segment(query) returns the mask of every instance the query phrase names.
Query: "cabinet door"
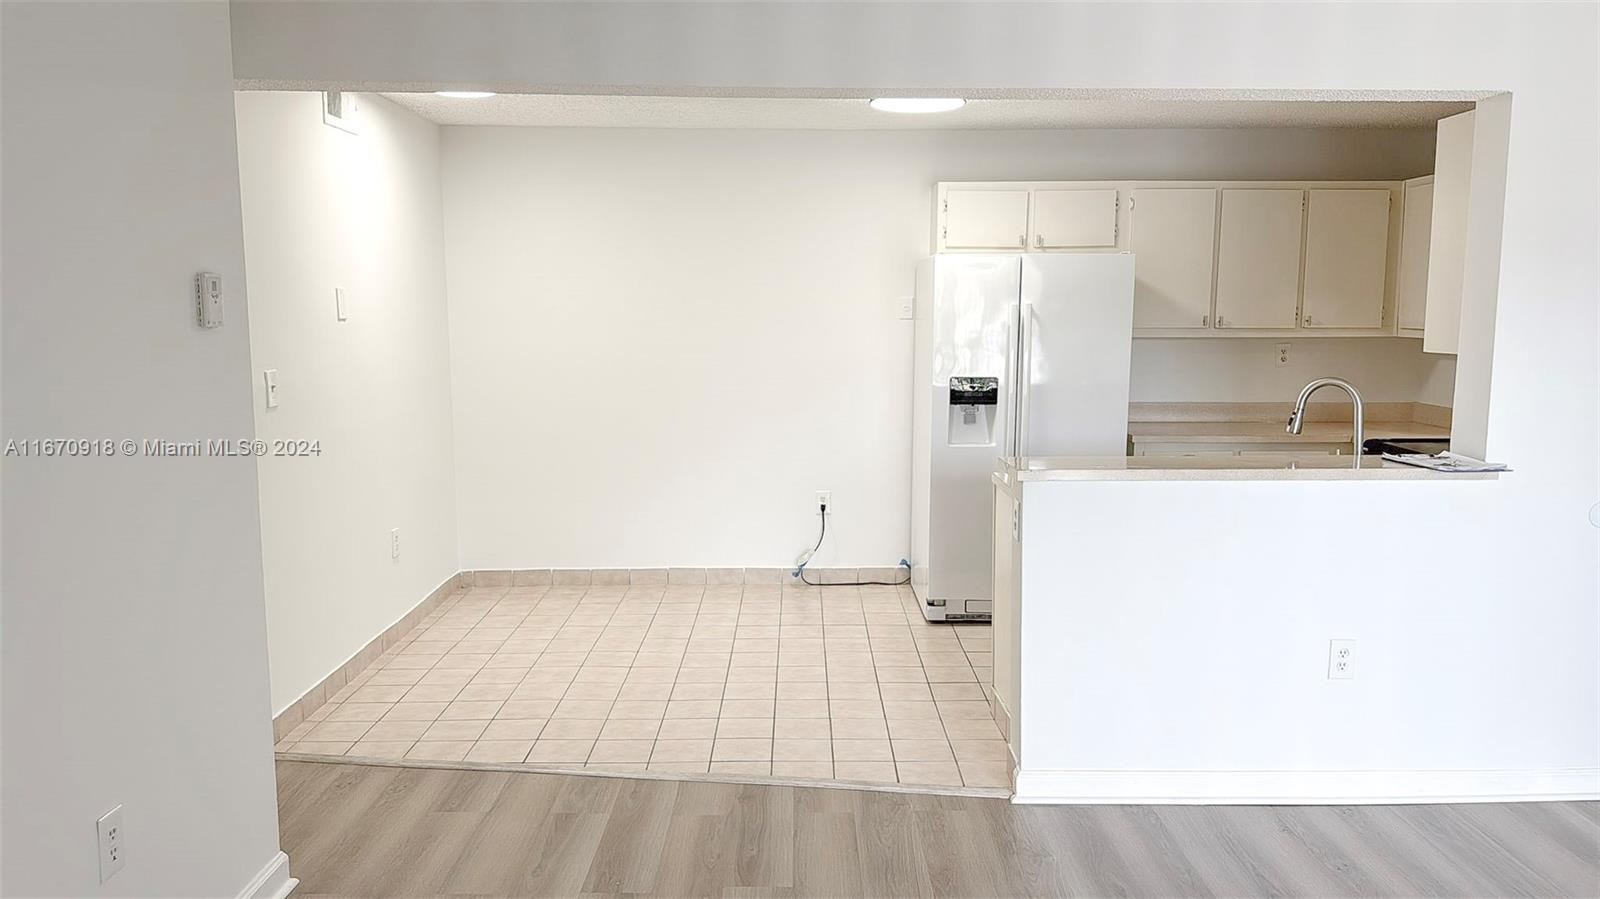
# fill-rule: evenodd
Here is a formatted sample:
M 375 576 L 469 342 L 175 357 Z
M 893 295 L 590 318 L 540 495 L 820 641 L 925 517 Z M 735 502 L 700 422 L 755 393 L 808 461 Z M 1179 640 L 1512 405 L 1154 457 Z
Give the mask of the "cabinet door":
M 1290 329 L 1296 326 L 1302 241 L 1303 191 L 1284 189 L 1223 189 L 1222 193 L 1221 231 L 1219 240 L 1216 307 L 1217 327 L 1231 329 Z
M 1433 202 L 1426 297 L 1426 324 L 1423 349 L 1427 352 L 1455 354 L 1458 348 L 1464 275 L 1466 230 L 1475 134 L 1475 112 L 1469 111 L 1439 121 L 1437 128 Z
M 1433 179 L 1425 177 L 1406 182 L 1404 193 L 1399 267 L 1397 275 L 1397 315 L 1398 327 L 1401 332 L 1421 332 L 1424 327 L 1433 196 Z
M 1315 189 L 1308 191 L 1305 256 L 1305 281 L 1302 308 L 1302 325 L 1309 328 L 1379 328 L 1382 324 L 1387 266 L 1391 192 L 1385 189 Z
M 1083 189 L 1079 190 L 1038 190 L 1033 194 L 1033 246 L 1038 249 L 1112 247 L 1116 241 L 1117 195 L 1116 189 Z
M 952 189 L 947 191 L 944 224 L 944 247 L 954 249 L 999 249 L 1020 250 L 1026 247 L 1029 191 L 1025 190 Z
M 1215 236 L 1217 191 L 1213 189 L 1136 189 L 1130 193 L 1129 246 L 1135 257 L 1134 328 L 1206 328 L 1210 324 Z

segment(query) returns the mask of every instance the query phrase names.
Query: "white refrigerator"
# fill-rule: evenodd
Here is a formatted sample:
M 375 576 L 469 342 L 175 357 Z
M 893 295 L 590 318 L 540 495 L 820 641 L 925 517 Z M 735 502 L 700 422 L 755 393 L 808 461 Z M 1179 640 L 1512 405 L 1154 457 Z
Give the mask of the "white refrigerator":
M 989 620 L 992 606 L 990 477 L 1000 456 L 1125 455 L 1134 285 L 1134 255 L 1125 253 L 1031 254 L 938 254 L 919 263 L 916 282 L 912 464 L 912 585 L 926 619 L 933 621 Z

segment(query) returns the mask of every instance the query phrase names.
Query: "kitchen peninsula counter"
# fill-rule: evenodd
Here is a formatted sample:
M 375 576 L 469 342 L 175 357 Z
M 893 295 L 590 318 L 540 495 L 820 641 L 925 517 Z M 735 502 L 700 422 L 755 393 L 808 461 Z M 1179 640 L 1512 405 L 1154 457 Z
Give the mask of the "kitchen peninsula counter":
M 1361 743 L 1308 745 L 1305 736 L 1350 709 L 1351 689 L 1326 675 L 1330 640 L 1361 638 L 1387 664 L 1407 651 L 1384 636 L 1402 618 L 1419 641 L 1450 614 L 1449 596 L 1464 592 L 1492 547 L 1480 535 L 1482 516 L 1494 508 L 1497 473 L 1442 473 L 1365 456 L 1277 453 L 1027 457 L 1001 459 L 992 475 L 991 542 L 993 678 L 986 686 L 991 711 L 1008 743 L 1018 803 L 1139 803 L 1158 797 L 1200 802 L 1291 802 L 1368 795 L 1361 770 L 1372 758 Z M 1297 775 L 1286 777 L 1260 770 L 1260 745 L 1305 756 Z M 1294 728 L 1254 727 L 1249 722 L 1295 721 Z

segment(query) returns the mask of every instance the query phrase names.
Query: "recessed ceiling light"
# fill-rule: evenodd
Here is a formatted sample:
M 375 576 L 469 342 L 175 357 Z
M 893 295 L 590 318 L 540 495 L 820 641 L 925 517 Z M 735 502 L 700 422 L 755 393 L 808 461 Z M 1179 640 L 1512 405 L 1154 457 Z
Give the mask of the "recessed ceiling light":
M 442 90 L 434 92 L 436 96 L 455 99 L 481 99 L 496 96 L 496 92 L 488 91 L 467 91 Z
M 900 113 L 932 113 L 952 111 L 964 107 L 966 100 L 959 98 L 878 98 L 870 100 L 870 106 L 875 110 Z

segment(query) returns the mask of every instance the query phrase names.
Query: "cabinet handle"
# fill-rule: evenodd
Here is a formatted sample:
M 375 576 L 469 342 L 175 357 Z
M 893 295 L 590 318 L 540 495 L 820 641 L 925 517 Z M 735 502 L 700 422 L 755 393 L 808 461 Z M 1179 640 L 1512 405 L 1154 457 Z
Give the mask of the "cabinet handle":
M 1202 315 L 1202 327 L 1209 327 L 1209 315 Z
M 1304 324 L 1308 326 L 1313 325 L 1313 317 L 1307 314 L 1304 318 Z
M 1043 245 L 1043 241 L 1042 234 L 1036 234 L 1036 247 L 1042 248 L 1044 244 Z
M 1027 247 L 1025 234 L 1023 235 L 1019 235 L 1019 246 L 1023 248 Z
M 1225 327 L 1225 320 L 1223 316 L 1219 315 L 1216 320 L 1217 324 L 1217 327 Z

